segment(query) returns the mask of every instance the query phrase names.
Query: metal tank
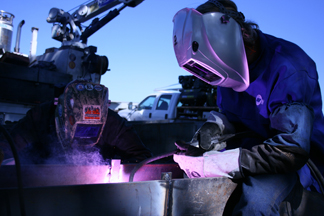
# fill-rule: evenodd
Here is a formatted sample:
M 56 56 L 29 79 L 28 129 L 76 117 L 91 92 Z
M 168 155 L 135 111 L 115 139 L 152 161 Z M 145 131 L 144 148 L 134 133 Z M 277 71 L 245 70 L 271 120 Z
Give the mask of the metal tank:
M 5 51 L 10 52 L 11 48 L 11 44 L 13 28 L 13 21 L 14 15 L 10 13 L 0 10 L 0 48 L 3 48 Z

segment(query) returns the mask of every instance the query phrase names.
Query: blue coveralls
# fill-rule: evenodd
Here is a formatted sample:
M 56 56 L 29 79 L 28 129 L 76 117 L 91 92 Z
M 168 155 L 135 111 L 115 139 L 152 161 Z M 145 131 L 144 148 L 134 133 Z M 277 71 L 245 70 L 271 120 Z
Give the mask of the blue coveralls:
M 273 130 L 271 130 L 269 116 L 274 110 L 284 104 L 296 102 L 309 105 L 314 110 L 315 118 L 311 137 L 310 158 L 316 165 L 323 175 L 324 171 L 324 162 L 323 158 L 324 154 L 324 120 L 322 110 L 322 102 L 316 66 L 312 59 L 298 46 L 288 41 L 265 34 L 258 30 L 259 40 L 261 51 L 259 58 L 249 66 L 250 76 L 250 85 L 246 91 L 242 92 L 236 92 L 230 88 L 218 87 L 217 102 L 221 110 L 227 117 L 230 122 L 237 123 L 244 127 L 242 130 L 251 130 L 261 135 L 266 139 L 273 137 Z M 237 207 L 243 213 L 247 215 L 252 215 L 259 211 L 265 215 L 276 215 L 278 206 L 289 193 L 297 179 L 297 175 L 269 175 L 252 176 L 247 177 L 243 184 L 243 194 Z M 305 188 L 310 190 L 319 189 L 317 184 L 312 177 L 306 164 L 298 173 L 301 183 Z M 260 140 L 251 138 L 243 140 L 239 145 L 235 144 L 228 146 L 228 149 L 239 147 L 249 149 L 253 146 L 260 144 Z M 305 146 L 294 143 L 288 143 L 288 145 L 295 145 L 309 151 L 309 146 Z M 274 143 L 268 142 L 268 144 L 278 145 L 278 143 Z M 255 203 L 249 207 L 249 203 Z

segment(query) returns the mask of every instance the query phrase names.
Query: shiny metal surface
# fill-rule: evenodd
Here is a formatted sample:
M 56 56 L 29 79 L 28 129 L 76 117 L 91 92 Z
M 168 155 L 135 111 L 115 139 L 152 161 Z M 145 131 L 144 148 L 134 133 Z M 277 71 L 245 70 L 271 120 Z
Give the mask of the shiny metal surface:
M 47 186 L 68 185 L 90 184 L 107 183 L 108 181 L 108 176 L 109 166 L 89 166 L 57 165 L 53 166 L 49 165 L 32 165 L 28 166 L 22 166 L 23 187 L 43 187 Z M 0 166 L 0 188 L 16 187 L 17 185 L 16 173 L 14 165 L 10 165 L 6 166 Z
M 177 180 L 173 181 L 173 185 L 172 206 L 172 216 L 195 215 L 211 215 L 215 216 L 222 215 L 226 204 L 230 196 L 236 187 L 236 184 L 227 178 L 204 178 L 200 179 L 189 179 Z
M 146 216 L 165 215 L 164 208 L 165 205 L 166 183 L 162 181 L 148 181 L 146 182 L 125 183 L 105 184 L 82 185 L 47 187 L 42 187 L 28 188 L 24 189 L 25 207 L 27 216 L 61 216 L 66 215 L 73 216 L 94 215 L 98 216 L 105 215 L 112 215 L 116 216 L 120 215 L 139 216 L 141 215 Z M 0 216 L 16 216 L 20 215 L 18 197 L 16 189 L 0 189 Z
M 204 179 L 179 179 L 170 181 L 164 180 L 148 181 L 129 183 L 116 183 L 47 187 L 24 188 L 24 195 L 26 215 L 38 216 L 67 215 L 71 216 L 96 215 L 132 216 L 137 215 L 149 216 L 186 215 L 222 215 L 227 199 L 236 186 L 231 180 L 224 178 L 208 178 Z M 6 189 L 0 189 L 0 215 L 7 216 L 15 216 L 20 214 L 17 189 L 8 188 Z M 172 193 L 168 193 L 171 189 Z
M 5 51 L 10 52 L 11 50 L 11 44 L 13 28 L 13 21 L 14 15 L 10 13 L 0 10 L 0 48 L 4 48 Z
M 24 187 L 44 187 L 49 186 L 72 185 L 95 184 L 109 183 L 128 182 L 130 173 L 137 164 L 120 164 L 120 160 L 112 160 L 112 168 L 103 165 L 99 166 L 87 166 L 65 165 L 23 165 L 21 169 L 23 179 L 22 179 Z M 177 164 L 147 164 L 140 168 L 136 173 L 134 177 L 134 182 L 143 181 L 160 180 L 163 172 L 171 172 L 174 179 L 183 178 L 183 173 Z M 17 187 L 17 182 L 16 171 L 14 165 L 0 166 L 0 188 Z
M 149 215 L 153 216 L 214 215 L 222 215 L 227 200 L 237 185 L 227 178 L 209 178 L 193 179 L 183 178 L 183 173 L 176 164 L 152 164 L 144 165 L 136 174 L 132 183 L 127 182 L 130 174 L 136 164 L 120 164 L 118 160 L 113 160 L 112 170 L 107 166 L 80 166 L 52 165 L 23 166 L 22 170 L 24 186 L 24 193 L 25 211 L 27 216 L 60 215 L 78 216 L 89 215 L 99 215 L 145 216 Z M 0 166 L 0 216 L 13 216 L 20 215 L 19 200 L 14 166 Z M 103 183 L 105 181 L 111 183 Z

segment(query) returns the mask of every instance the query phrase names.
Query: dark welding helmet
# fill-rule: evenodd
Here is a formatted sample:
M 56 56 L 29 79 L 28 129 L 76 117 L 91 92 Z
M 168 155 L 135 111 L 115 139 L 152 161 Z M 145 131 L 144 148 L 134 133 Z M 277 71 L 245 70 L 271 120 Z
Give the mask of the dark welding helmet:
M 242 35 L 241 27 L 232 17 L 227 14 L 219 12 L 213 12 L 202 14 L 196 10 L 191 8 L 184 8 L 176 13 L 173 19 L 174 26 L 173 33 L 173 44 L 175 53 L 179 66 L 205 82 L 214 86 L 228 87 L 239 92 L 246 90 L 249 85 L 249 73 L 247 60 Z
M 110 104 L 108 88 L 103 85 L 81 80 L 82 81 L 77 80 L 70 83 L 66 86 L 63 94 L 58 98 L 57 105 L 55 112 L 55 120 L 57 135 L 64 149 L 76 146 L 94 146 L 99 140 L 105 125 L 108 114 L 108 108 Z

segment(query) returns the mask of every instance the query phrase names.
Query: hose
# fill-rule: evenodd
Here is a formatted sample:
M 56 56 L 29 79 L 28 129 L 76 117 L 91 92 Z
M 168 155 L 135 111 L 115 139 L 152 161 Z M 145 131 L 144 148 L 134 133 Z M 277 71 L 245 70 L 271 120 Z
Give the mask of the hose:
M 179 153 L 179 150 L 175 150 L 173 151 L 168 153 L 164 153 L 159 155 L 148 158 L 137 164 L 133 169 L 129 177 L 129 182 L 133 182 L 134 176 L 137 171 L 143 166 L 151 162 L 164 158 L 171 156 L 177 153 L 178 151 Z
M 15 159 L 15 164 L 17 175 L 18 188 L 18 192 L 19 198 L 21 215 L 24 216 L 26 215 L 25 208 L 24 200 L 23 195 L 23 186 L 22 181 L 21 168 L 19 159 L 17 151 L 15 147 L 14 142 L 12 138 L 8 132 L 4 127 L 3 125 L 0 125 L 0 130 L 4 135 L 8 142 L 12 151 L 14 159 Z
M 129 178 L 129 182 L 133 182 L 133 179 L 136 172 L 144 165 L 157 160 L 167 157 L 171 156 L 179 152 L 180 150 L 178 149 L 173 151 L 172 151 L 168 153 L 164 153 L 144 160 L 135 166 L 132 171 Z M 227 135 L 222 137 L 221 142 L 223 142 L 227 141 L 232 138 L 237 136 L 238 135 L 247 134 L 245 133 L 250 133 L 250 131 L 245 131 L 247 132 L 242 132 L 234 134 Z M 187 144 L 190 145 L 192 144 Z

